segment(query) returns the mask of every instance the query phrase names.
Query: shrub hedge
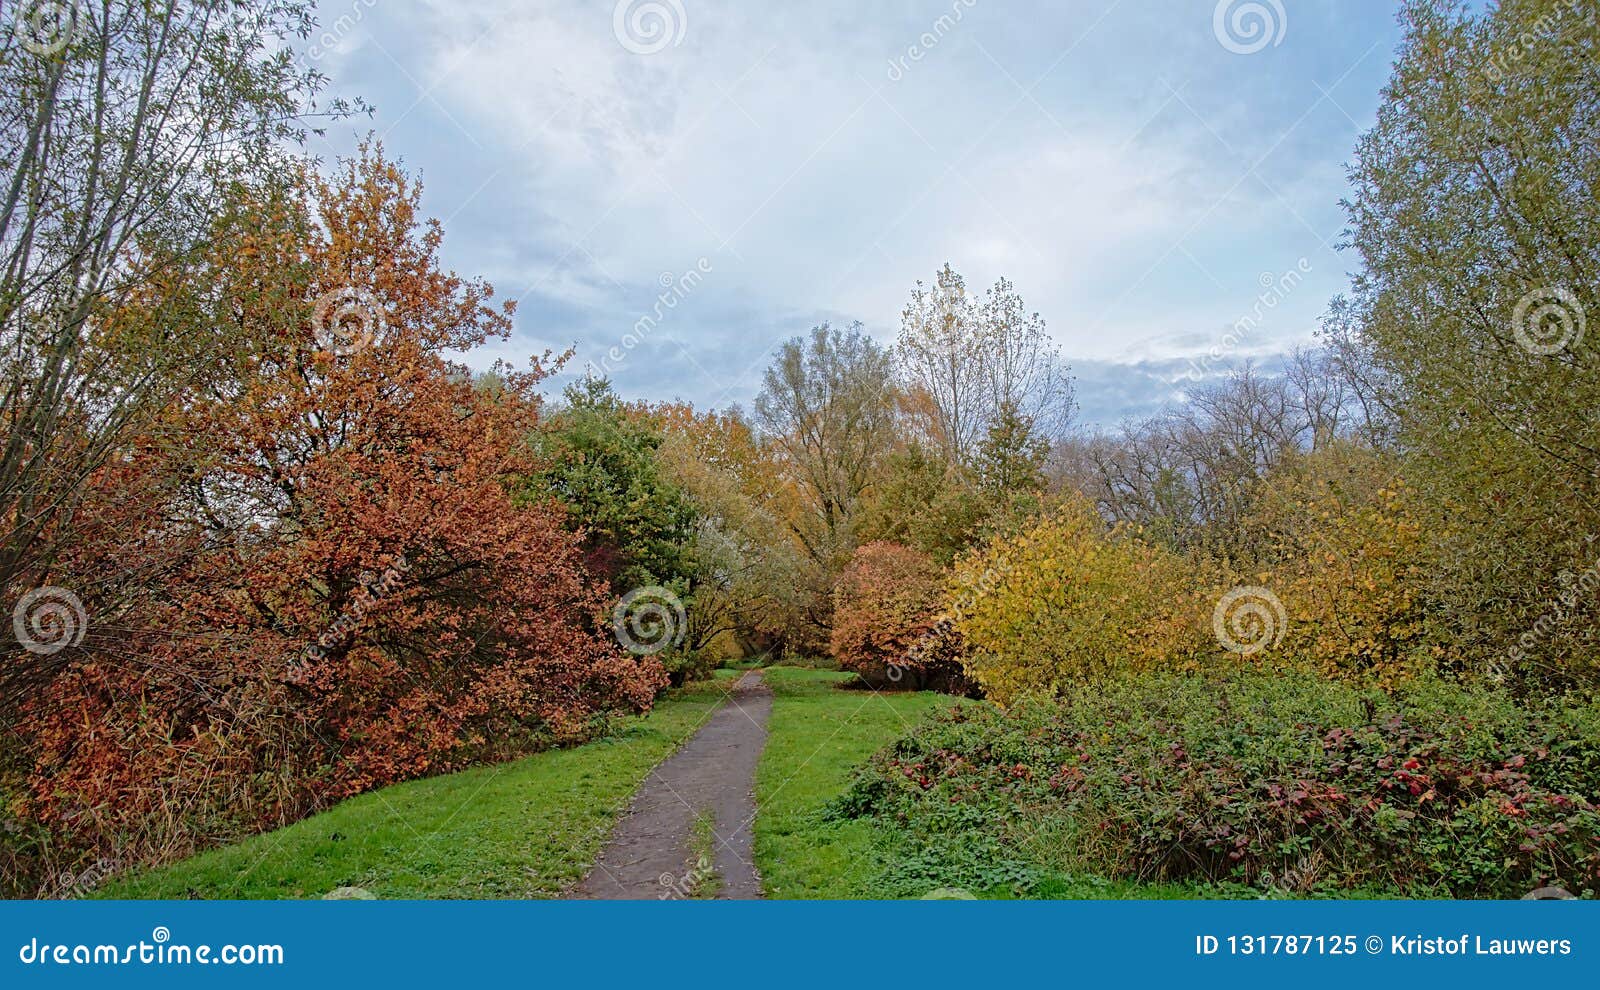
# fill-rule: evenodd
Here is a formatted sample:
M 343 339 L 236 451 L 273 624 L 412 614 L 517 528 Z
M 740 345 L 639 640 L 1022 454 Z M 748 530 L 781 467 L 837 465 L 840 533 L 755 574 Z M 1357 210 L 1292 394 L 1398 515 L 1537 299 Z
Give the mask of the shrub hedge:
M 1243 884 L 1296 895 L 1368 892 L 1414 896 L 1519 897 L 1549 884 L 1592 898 L 1600 884 L 1600 710 L 1592 703 L 1552 702 L 1528 708 L 1486 693 L 1424 680 L 1392 696 L 1301 676 L 1246 675 L 1228 680 L 1149 674 L 1066 688 L 1058 703 L 1024 702 L 1005 712 L 988 705 L 961 707 L 932 719 L 872 759 L 834 809 L 842 816 L 880 818 L 918 847 L 904 854 L 923 871 L 919 881 L 958 885 L 987 877 L 1011 876 L 1022 893 L 1052 874 L 1094 873 L 1115 879 Z
M 1091 503 L 1071 498 L 1021 534 L 997 539 L 956 564 L 947 587 L 948 609 L 965 647 L 964 668 L 990 698 L 1007 705 L 1026 694 L 1050 695 L 1086 679 L 1138 670 L 1193 668 L 1203 651 L 1219 652 L 1205 624 L 1214 598 L 1188 561 L 1123 529 L 1108 533 Z

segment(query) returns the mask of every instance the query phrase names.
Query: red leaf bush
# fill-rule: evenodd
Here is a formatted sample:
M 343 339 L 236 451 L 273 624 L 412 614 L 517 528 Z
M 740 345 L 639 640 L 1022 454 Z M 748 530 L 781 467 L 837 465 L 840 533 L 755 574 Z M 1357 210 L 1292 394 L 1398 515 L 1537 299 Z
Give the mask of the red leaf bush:
M 969 687 L 961 675 L 958 642 L 947 621 L 940 619 L 943 584 L 941 571 L 929 556 L 899 544 L 879 541 L 860 547 L 835 584 L 830 650 L 843 669 L 857 673 L 868 686 L 942 690 L 965 694 Z

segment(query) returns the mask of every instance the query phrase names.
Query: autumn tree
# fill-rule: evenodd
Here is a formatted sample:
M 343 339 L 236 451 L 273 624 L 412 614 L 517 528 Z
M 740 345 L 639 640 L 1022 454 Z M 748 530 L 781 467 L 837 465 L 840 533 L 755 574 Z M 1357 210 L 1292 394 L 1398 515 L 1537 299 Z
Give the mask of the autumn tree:
M 1141 527 L 1148 536 L 1185 551 L 1233 553 L 1243 536 L 1243 520 L 1277 467 L 1296 452 L 1317 450 L 1336 441 L 1373 435 L 1341 362 L 1326 351 L 1292 354 L 1280 369 L 1242 366 L 1220 381 L 1190 388 L 1185 402 L 1151 418 L 1124 424 L 1111 434 L 1077 439 L 1060 456 L 1077 464 L 1072 485 L 1091 497 L 1108 519 Z
M 0 304 L 0 583 L 9 604 L 27 589 L 59 579 L 54 559 L 76 530 L 63 521 L 80 507 L 89 478 L 154 422 L 162 408 L 217 347 L 217 327 L 180 319 L 184 287 L 203 267 L 220 197 L 232 179 L 281 171 L 285 147 L 303 138 L 313 116 L 353 109 L 338 100 L 319 111 L 312 100 L 322 77 L 297 67 L 280 39 L 311 30 L 314 4 L 300 0 L 203 0 L 164 4 L 113 0 L 92 4 L 10 5 L 0 43 Z M 0 696 L 9 702 L 36 686 L 32 661 L 20 650 L 0 670 Z M 136 326 L 116 318 L 130 304 L 147 311 L 166 306 L 164 318 Z
M 1001 417 L 1008 414 L 1028 422 L 1046 444 L 1064 438 L 1075 411 L 1074 389 L 1069 369 L 1048 336 L 1040 314 L 1029 312 L 1013 284 L 1003 278 L 980 297 L 969 293 L 963 278 L 947 263 L 928 287 L 918 281 L 904 310 L 895 352 L 898 368 L 908 390 L 926 396 L 932 406 L 938 446 L 947 460 L 963 468 L 972 466 L 987 435 Z
M 833 580 L 856 544 L 855 529 L 864 498 L 875 481 L 883 457 L 894 437 L 894 386 L 892 357 L 856 324 L 844 331 L 823 323 L 807 337 L 788 340 L 764 376 L 764 386 L 755 403 L 755 423 L 779 466 L 784 502 L 780 512 L 805 557 L 800 573 L 791 576 L 792 605 L 802 618 L 786 637 L 797 649 L 824 649 Z
M 1145 541 L 1127 527 L 1108 527 L 1087 500 L 1068 499 L 1024 531 L 995 538 L 959 562 L 948 579 L 945 600 L 951 622 L 963 641 L 965 671 L 995 700 L 1008 705 L 1028 694 L 1051 698 L 1072 683 L 1118 673 L 1195 668 L 1205 649 L 1215 644 L 1202 630 L 1200 601 L 1209 597 L 1192 565 L 1171 551 Z
M 834 615 L 829 648 L 844 670 L 852 671 L 873 688 L 932 689 L 963 693 L 971 687 L 961 675 L 958 639 L 940 621 L 943 602 L 942 571 L 932 559 L 910 548 L 887 542 L 872 542 L 858 548 L 834 588 Z
M 87 849 L 127 860 L 179 853 L 199 842 L 290 820 L 333 799 L 385 783 L 584 736 L 606 712 L 647 707 L 663 679 L 659 663 L 625 654 L 600 626 L 610 595 L 584 571 L 581 549 L 554 501 L 516 505 L 512 488 L 542 466 L 525 439 L 538 428 L 538 386 L 550 368 L 499 369 L 496 389 L 482 388 L 449 356 L 509 332 L 510 307 L 493 307 L 491 287 L 439 268 L 440 227 L 419 213 L 420 191 L 398 166 L 371 148 L 327 180 L 309 169 L 238 192 L 217 219 L 218 242 L 195 285 L 185 318 L 211 322 L 226 345 L 114 472 L 101 472 L 108 529 L 141 536 L 107 548 L 138 551 L 161 562 L 139 612 L 122 615 L 118 638 L 63 651 L 51 682 L 28 706 L 24 728 L 31 764 L 23 813 L 53 830 L 57 850 Z M 124 320 L 162 320 L 165 309 L 128 309 Z
M 1045 488 L 1044 470 L 1050 451 L 1049 443 L 1035 432 L 1033 421 L 1007 402 L 1000 410 L 988 429 L 978 451 L 975 472 L 980 490 L 993 497 L 1007 497 L 1035 495 Z
M 785 629 L 799 621 L 791 595 L 803 563 L 800 547 L 783 519 L 779 472 L 739 410 L 700 412 L 685 403 L 660 403 L 645 408 L 666 436 L 660 454 L 664 470 L 688 495 L 695 509 L 696 525 L 690 551 L 693 561 L 685 645 L 692 650 L 740 656 L 770 652 Z
M 981 538 L 980 528 L 991 506 L 986 504 L 971 473 L 948 462 L 940 452 L 914 439 L 894 449 L 885 457 L 878 480 L 864 504 L 857 532 L 863 542 L 897 542 L 928 556 L 943 566 Z
M 799 488 L 805 514 L 793 524 L 808 553 L 819 563 L 831 563 L 841 551 L 848 552 L 851 542 L 851 528 L 862 497 L 871 484 L 893 429 L 893 382 L 890 356 L 856 325 L 843 332 L 823 323 L 806 338 L 794 338 L 782 346 L 755 404 L 757 421 L 781 457 L 787 475 Z
M 967 292 L 964 278 L 947 263 L 926 287 L 919 279 L 902 314 L 895 353 L 898 369 L 908 388 L 927 398 L 932 413 L 933 441 L 947 463 L 966 465 L 983 436 L 990 405 L 983 363 L 985 338 L 977 305 Z
M 1442 0 L 1412 0 L 1402 10 L 1407 35 L 1372 129 L 1358 143 L 1348 210 L 1363 269 L 1347 314 L 1393 387 L 1409 477 L 1425 503 L 1433 589 L 1463 642 L 1488 667 L 1505 658 L 1508 648 L 1549 616 L 1566 592 L 1561 578 L 1593 567 L 1600 524 L 1600 478 L 1593 469 L 1600 452 L 1600 354 L 1593 331 L 1600 304 L 1600 93 L 1594 74 L 1600 30 L 1592 5 L 1555 0 L 1508 0 L 1479 12 Z M 1558 627 L 1540 630 L 1522 660 L 1556 684 L 1568 667 L 1593 655 L 1600 604 L 1581 594 Z

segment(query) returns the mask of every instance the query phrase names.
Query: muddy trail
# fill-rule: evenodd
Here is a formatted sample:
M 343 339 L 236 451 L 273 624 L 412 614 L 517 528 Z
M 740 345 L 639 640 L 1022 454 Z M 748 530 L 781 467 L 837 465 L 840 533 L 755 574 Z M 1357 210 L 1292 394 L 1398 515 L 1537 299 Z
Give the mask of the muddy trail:
M 756 810 L 753 793 L 755 769 L 767 735 L 773 696 L 757 670 L 745 674 L 734 686 L 726 701 L 690 740 L 646 778 L 600 854 L 592 871 L 567 896 L 592 899 L 670 899 L 708 896 L 725 899 L 761 898 L 760 879 L 753 864 L 751 829 Z

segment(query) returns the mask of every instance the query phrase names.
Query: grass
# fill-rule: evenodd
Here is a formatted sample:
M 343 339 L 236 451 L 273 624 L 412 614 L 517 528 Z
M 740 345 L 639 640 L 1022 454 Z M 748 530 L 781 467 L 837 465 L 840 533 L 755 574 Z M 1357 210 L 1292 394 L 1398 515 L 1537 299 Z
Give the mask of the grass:
M 718 684 L 711 682 L 684 687 L 661 700 L 648 716 L 631 720 L 616 734 L 579 747 L 540 753 L 514 762 L 395 785 L 348 800 L 312 818 L 105 887 L 98 896 L 117 898 L 319 898 L 339 887 L 357 887 L 381 898 L 511 898 L 556 896 L 584 875 L 639 782 L 698 728 L 724 696 Z
M 713 821 L 710 815 L 702 813 L 695 819 L 691 839 L 696 864 L 692 875 L 694 879 L 692 891 L 692 896 L 697 899 L 715 899 L 722 886 L 722 878 L 714 866 L 717 841 Z
M 925 713 L 954 704 L 957 699 L 931 693 L 881 693 L 840 690 L 839 685 L 854 676 L 833 671 L 775 667 L 764 673 L 775 694 L 769 738 L 757 771 L 756 794 L 760 812 L 755 822 L 754 852 L 768 898 L 869 898 L 877 895 L 873 883 L 886 865 L 893 841 L 878 826 L 866 821 L 831 822 L 820 819 L 822 807 L 845 791 L 852 770 L 875 751 L 901 735 Z
M 518 761 L 393 786 L 352 798 L 313 818 L 105 886 L 97 896 L 116 898 L 319 898 L 339 888 L 355 888 L 381 898 L 513 898 L 558 896 L 586 873 L 640 781 L 700 727 L 722 699 L 726 682 L 744 671 L 725 668 L 712 681 L 671 692 L 647 717 L 629 720 L 618 733 L 579 747 L 540 753 Z M 757 771 L 754 851 L 767 896 L 775 898 L 874 898 L 892 889 L 905 894 L 904 857 L 916 844 L 893 825 L 870 819 L 842 820 L 822 813 L 847 788 L 853 771 L 874 752 L 907 732 L 923 715 L 959 702 L 935 693 L 880 693 L 839 689 L 852 675 L 826 670 L 783 666 L 765 668 L 763 676 L 776 693 L 768 740 Z M 1073 898 L 1217 896 L 1206 889 L 1113 882 L 1094 877 L 1053 876 L 1032 891 L 1037 896 Z M 713 860 L 711 822 L 701 820 L 693 837 L 696 853 Z M 693 897 L 714 897 L 722 880 L 713 873 L 696 877 Z M 974 891 L 984 897 L 1011 896 L 1009 887 Z M 913 896 L 951 886 L 933 879 Z M 899 886 L 886 886 L 885 878 L 899 870 Z
M 924 714 L 958 704 L 958 698 L 926 692 L 882 693 L 839 689 L 852 675 L 827 671 L 779 667 L 768 669 L 764 675 L 776 694 L 769 738 L 757 772 L 756 791 L 760 812 L 755 823 L 754 852 L 768 898 L 869 899 L 906 891 L 904 858 L 918 843 L 893 825 L 869 819 L 844 819 L 824 814 L 826 807 L 847 789 L 852 771 L 876 751 L 901 736 Z M 1164 899 L 1229 896 L 1223 888 L 1164 884 L 1156 885 L 1053 872 L 1032 890 L 1032 896 L 1062 899 Z M 953 886 L 933 876 L 911 896 L 951 897 Z M 983 898 L 1014 897 L 1012 885 L 998 883 L 970 893 Z

